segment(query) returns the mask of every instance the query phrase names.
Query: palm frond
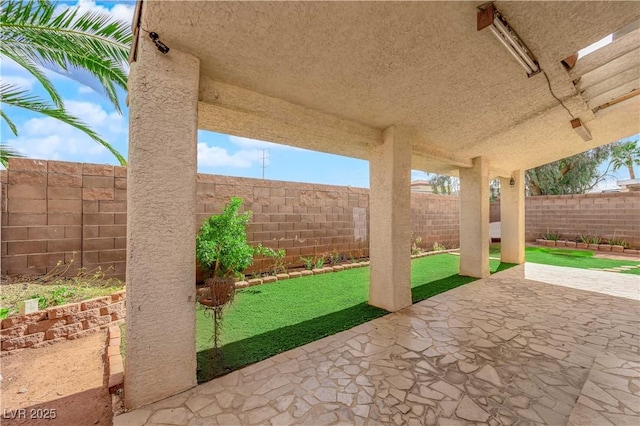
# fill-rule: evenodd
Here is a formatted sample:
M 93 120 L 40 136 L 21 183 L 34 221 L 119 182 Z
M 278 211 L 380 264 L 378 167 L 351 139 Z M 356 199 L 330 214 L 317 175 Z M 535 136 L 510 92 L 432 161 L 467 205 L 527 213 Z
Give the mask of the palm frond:
M 8 105 L 30 110 L 61 121 L 80 130 L 86 134 L 92 139 L 107 149 L 117 158 L 121 165 L 126 165 L 126 160 L 119 152 L 84 123 L 76 117 L 72 116 L 63 109 L 57 108 L 49 104 L 44 100 L 36 96 L 29 94 L 27 91 L 18 89 L 15 85 L 3 83 L 0 86 L 0 102 Z
M 8 163 L 10 158 L 16 158 L 23 157 L 23 156 L 19 154 L 11 148 L 6 145 L 2 144 L 0 144 L 0 164 L 1 164 L 6 168 L 8 167 Z
M 18 136 L 18 133 L 17 128 L 14 122 L 9 118 L 5 112 L 5 111 L 0 110 L 0 115 L 2 119 L 4 119 L 11 131 L 15 136 Z
M 128 24 L 114 21 L 110 15 L 99 12 L 88 12 L 80 14 L 78 8 L 66 9 L 56 15 L 55 5 L 48 0 L 23 2 L 18 0 L 4 0 L 0 3 L 3 11 L 0 21 L 0 54 L 11 55 L 29 59 L 36 64 L 51 64 L 66 70 L 71 66 L 86 69 L 100 81 L 108 97 L 116 109 L 120 111 L 116 85 L 126 90 L 126 65 L 132 34 Z

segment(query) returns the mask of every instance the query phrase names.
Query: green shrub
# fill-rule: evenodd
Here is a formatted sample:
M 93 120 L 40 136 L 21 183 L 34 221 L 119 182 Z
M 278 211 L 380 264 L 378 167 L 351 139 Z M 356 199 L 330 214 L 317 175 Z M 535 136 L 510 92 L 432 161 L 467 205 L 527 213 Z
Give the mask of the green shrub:
M 253 260 L 254 249 L 247 243 L 246 226 L 251 217 L 251 212 L 238 213 L 239 209 L 242 204 L 242 198 L 232 197 L 230 202 L 226 206 L 221 214 L 211 216 L 202 225 L 196 237 L 196 257 L 200 265 L 210 276 L 227 277 L 232 277 L 238 273 L 242 272 L 252 264 Z

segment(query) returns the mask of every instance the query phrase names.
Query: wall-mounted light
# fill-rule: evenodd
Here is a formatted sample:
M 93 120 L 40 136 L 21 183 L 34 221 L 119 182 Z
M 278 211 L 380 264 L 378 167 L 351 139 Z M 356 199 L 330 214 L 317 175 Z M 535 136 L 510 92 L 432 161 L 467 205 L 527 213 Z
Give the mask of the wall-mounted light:
M 498 40 L 511 54 L 514 58 L 525 70 L 528 76 L 532 76 L 540 72 L 540 68 L 536 60 L 526 46 L 506 21 L 498 9 L 491 3 L 482 7 L 477 15 L 477 30 L 479 31 L 488 27 L 492 33 Z
M 512 175 L 509 182 L 510 187 L 515 187 L 516 182 L 514 177 Z
M 149 36 L 152 41 L 153 41 L 157 48 L 161 53 L 166 54 L 169 52 L 170 48 L 164 44 L 164 43 L 159 40 L 159 36 L 157 33 L 153 32 L 149 32 Z

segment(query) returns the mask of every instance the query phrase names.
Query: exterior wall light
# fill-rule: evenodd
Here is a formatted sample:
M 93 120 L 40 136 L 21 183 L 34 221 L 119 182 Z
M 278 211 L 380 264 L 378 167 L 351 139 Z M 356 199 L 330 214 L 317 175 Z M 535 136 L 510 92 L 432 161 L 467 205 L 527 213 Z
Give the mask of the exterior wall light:
M 512 175 L 509 182 L 510 187 L 515 187 L 516 182 L 514 177 Z
M 506 21 L 498 9 L 496 9 L 492 2 L 487 5 L 479 6 L 480 10 L 477 15 L 477 30 L 479 31 L 488 27 L 492 33 L 498 40 L 511 54 L 514 58 L 525 70 L 530 77 L 540 72 L 540 67 L 530 51 Z

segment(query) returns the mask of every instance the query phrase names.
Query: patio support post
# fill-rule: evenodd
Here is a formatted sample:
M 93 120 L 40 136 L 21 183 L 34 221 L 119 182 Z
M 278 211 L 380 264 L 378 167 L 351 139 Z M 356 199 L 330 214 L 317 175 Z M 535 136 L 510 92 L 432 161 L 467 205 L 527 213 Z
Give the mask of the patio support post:
M 460 275 L 482 278 L 489 276 L 489 210 L 490 206 L 489 181 L 489 160 L 485 157 L 475 157 L 471 168 L 460 168 L 460 190 L 461 202 L 460 225 Z
M 130 126 L 129 141 L 126 292 L 126 335 L 125 404 L 127 409 L 141 407 L 196 386 L 195 314 L 195 261 L 197 145 L 197 114 L 199 79 L 199 59 L 172 48 L 169 54 L 162 55 L 147 36 L 140 36 L 136 62 L 132 62 L 129 83 Z
M 514 186 L 510 185 L 511 176 L 508 178 L 500 177 L 500 203 L 501 225 L 501 261 L 507 263 L 513 263 L 522 264 L 525 260 L 525 207 L 524 170 L 517 170 L 512 173 L 512 177 L 514 181 Z
M 411 217 L 410 202 L 411 198 L 410 185 L 411 163 L 411 137 L 401 129 L 393 126 L 383 131 L 383 144 L 373 148 L 370 155 L 370 277 L 369 304 L 390 311 L 396 311 L 411 305 L 410 270 L 410 255 Z

